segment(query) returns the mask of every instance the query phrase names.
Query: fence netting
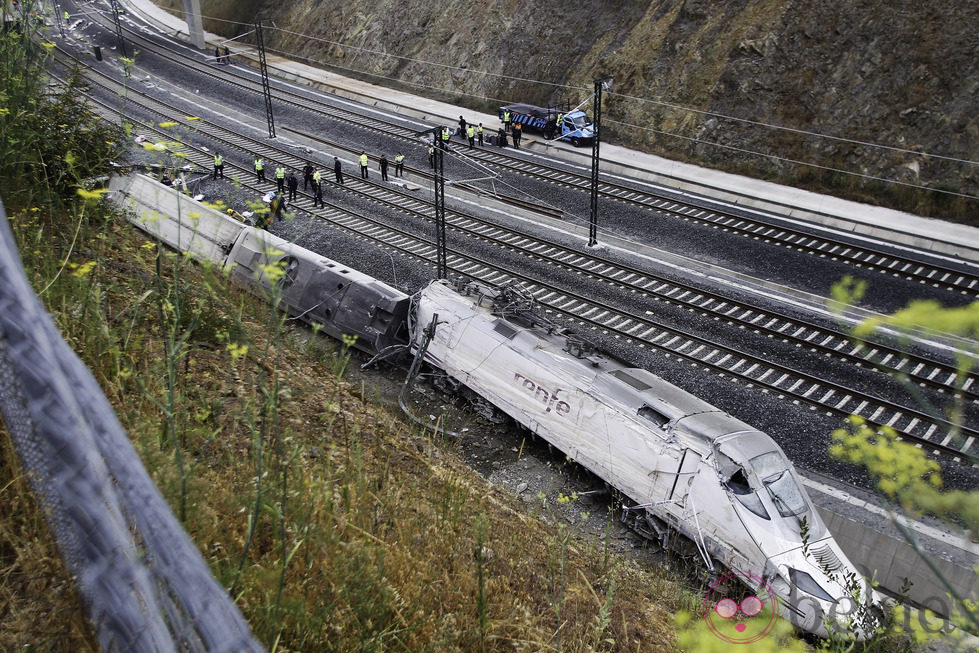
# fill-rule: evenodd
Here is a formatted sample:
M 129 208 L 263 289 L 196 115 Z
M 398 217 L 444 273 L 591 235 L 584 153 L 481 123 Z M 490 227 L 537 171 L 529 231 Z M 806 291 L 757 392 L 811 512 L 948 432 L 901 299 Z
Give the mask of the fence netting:
M 238 651 L 262 651 L 235 605 L 214 577 L 151 479 L 93 375 L 64 340 L 26 278 L 4 208 L 0 205 L 0 411 L 17 453 L 70 573 L 75 578 L 102 651 Z

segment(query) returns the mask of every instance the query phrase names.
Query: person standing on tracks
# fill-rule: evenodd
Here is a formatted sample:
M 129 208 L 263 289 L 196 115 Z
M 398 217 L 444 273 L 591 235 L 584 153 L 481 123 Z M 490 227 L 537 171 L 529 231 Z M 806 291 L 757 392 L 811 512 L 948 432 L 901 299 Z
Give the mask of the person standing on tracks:
M 388 181 L 388 167 L 389 163 L 386 157 L 386 155 L 382 154 L 379 161 L 379 167 L 381 175 L 382 181 Z
M 369 175 L 368 170 L 369 161 L 368 156 L 365 151 L 362 151 L 359 159 L 361 170 L 361 179 L 368 179 Z
M 459 116 L 459 123 L 458 121 L 459 127 L 458 134 L 461 138 L 465 138 L 467 133 L 467 122 L 463 116 Z
M 307 186 L 315 181 L 313 180 L 314 168 L 309 160 L 307 161 L 303 169 L 304 193 L 307 189 Z
M 219 153 L 215 153 L 214 160 L 214 179 L 220 178 L 224 178 L 223 171 L 224 164 L 222 155 Z
M 466 132 L 466 136 L 468 140 L 470 150 L 474 147 L 476 129 L 472 125 L 468 125 Z
M 511 128 L 511 115 L 509 110 L 505 110 L 503 116 L 503 127 L 505 133 L 510 132 Z
M 442 136 L 441 147 L 444 151 L 451 137 L 451 133 L 448 127 L 446 125 L 442 130 Z
M 404 161 L 405 157 L 402 152 L 399 151 L 395 158 L 395 173 L 396 177 L 404 177 Z
M 514 149 L 519 149 L 519 146 L 522 134 L 522 125 L 518 122 L 513 125 L 512 130 L 512 135 L 513 145 Z
M 287 185 L 289 192 L 289 201 L 292 202 L 296 201 L 298 186 L 298 180 L 294 172 L 290 170 L 287 180 Z
M 338 157 L 334 156 L 334 171 L 337 185 L 344 185 L 341 163 Z
M 428 150 L 428 161 L 431 169 L 435 169 L 435 149 L 434 145 L 429 145 Z
M 319 170 L 315 170 L 311 176 L 311 185 L 314 192 L 321 186 L 322 179 L 322 175 Z
M 278 165 L 275 170 L 275 177 L 278 191 L 280 196 L 284 196 L 285 184 L 285 180 L 286 172 L 284 166 Z
M 224 48 L 224 63 L 228 65 L 231 65 L 231 61 L 230 57 L 231 55 L 230 50 L 226 45 Z
M 507 138 L 505 130 L 502 126 L 498 131 L 497 138 L 497 147 L 505 147 L 507 143 Z
M 265 182 L 264 163 L 261 157 L 256 157 L 254 163 L 254 168 L 256 173 L 257 181 L 260 182 Z
M 316 208 L 318 204 L 320 208 L 325 208 L 323 200 L 323 196 L 322 187 L 320 183 L 314 183 L 312 186 L 313 199 L 314 201 L 313 207 Z
M 482 123 L 479 123 L 478 127 L 476 128 L 476 132 L 479 146 L 482 147 L 484 146 L 484 142 L 483 135 L 484 132 Z

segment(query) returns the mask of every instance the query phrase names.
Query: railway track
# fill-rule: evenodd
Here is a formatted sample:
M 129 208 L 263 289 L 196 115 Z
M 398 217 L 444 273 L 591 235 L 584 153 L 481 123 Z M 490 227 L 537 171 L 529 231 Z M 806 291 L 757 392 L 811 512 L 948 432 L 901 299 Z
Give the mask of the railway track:
M 702 224 L 764 242 L 876 272 L 908 279 L 937 288 L 979 298 L 979 266 L 967 264 L 942 264 L 926 254 L 911 255 L 841 237 L 835 240 L 823 234 L 774 222 L 749 212 L 722 210 L 709 201 L 694 201 L 679 195 L 652 191 L 639 185 L 612 182 L 607 176 L 599 182 L 599 194 L 604 198 L 675 216 L 686 221 Z M 275 86 L 276 101 L 366 130 L 417 145 L 417 130 L 338 106 L 328 105 L 279 84 Z M 581 192 L 590 192 L 590 175 L 576 172 L 568 166 L 547 165 L 493 148 L 468 150 L 467 155 L 484 165 L 552 183 Z M 182 56 L 173 55 L 132 27 L 126 27 L 131 38 L 174 65 L 181 66 L 253 93 L 261 93 L 261 83 L 224 66 L 218 75 L 215 66 L 202 65 L 202 61 L 189 62 Z M 413 169 L 414 174 L 430 180 L 432 175 L 427 170 Z M 110 17 L 100 15 L 105 27 L 111 30 Z M 351 150 L 342 144 L 328 142 L 332 148 Z
M 785 367 L 777 366 L 741 351 L 717 345 L 639 315 L 624 312 L 547 285 L 454 249 L 449 262 L 454 272 L 493 283 L 511 279 L 520 280 L 545 307 L 592 329 L 599 329 L 701 364 L 768 390 L 840 414 L 857 413 L 876 423 L 885 423 L 925 447 L 959 458 L 971 458 L 976 434 L 967 430 L 965 443 L 959 449 L 943 437 L 937 437 L 948 425 L 921 413 Z M 607 281 L 646 294 L 657 293 L 666 301 L 704 302 L 706 295 L 697 289 L 666 285 L 664 280 L 539 240 L 529 235 L 509 231 L 472 216 L 453 216 L 451 227 L 478 237 Z M 315 211 L 308 197 L 299 202 L 301 208 L 363 237 L 429 262 L 434 259 L 434 247 L 413 233 L 397 230 L 337 206 Z M 810 346 L 826 337 L 809 333 L 801 337 L 791 333 L 801 328 L 793 322 L 773 323 L 773 318 L 720 297 L 709 298 L 714 311 L 729 320 L 741 318 L 743 326 L 768 328 L 773 337 L 797 338 L 801 346 Z M 381 201 L 372 188 L 368 196 L 429 220 L 432 208 L 422 201 L 410 206 L 402 195 Z M 241 140 L 232 145 L 249 151 L 268 147 L 270 160 L 285 156 L 280 150 L 238 135 Z M 142 107 L 170 120 L 184 113 L 151 99 Z M 901 367 L 930 369 L 919 378 L 948 377 L 948 370 L 935 372 L 928 362 L 899 363 Z M 208 170 L 211 155 L 188 146 L 189 158 Z M 841 356 L 841 339 L 835 345 L 818 343 Z M 213 126 L 197 122 L 193 127 L 200 134 Z M 172 133 L 158 131 L 163 138 L 174 139 Z M 244 177 L 250 178 L 250 172 L 241 168 Z

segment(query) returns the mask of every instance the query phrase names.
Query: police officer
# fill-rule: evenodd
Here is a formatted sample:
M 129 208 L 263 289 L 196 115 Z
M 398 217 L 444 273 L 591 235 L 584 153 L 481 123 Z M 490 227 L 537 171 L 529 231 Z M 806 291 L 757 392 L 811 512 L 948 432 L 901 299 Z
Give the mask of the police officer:
M 404 173 L 404 161 L 405 157 L 402 152 L 398 152 L 395 158 L 395 173 L 396 177 L 403 177 Z
M 386 157 L 386 155 L 382 154 L 379 161 L 379 167 L 381 175 L 382 181 L 388 181 L 388 167 L 389 163 Z
M 308 185 L 313 183 L 313 177 L 314 169 L 311 162 L 307 161 L 303 169 L 304 187 L 304 193 L 306 190 Z
M 216 179 L 219 177 L 224 178 L 223 171 L 223 158 L 220 153 L 216 153 L 214 157 L 214 174 L 213 178 Z
M 275 176 L 278 190 L 280 197 L 283 196 L 285 187 L 285 180 L 286 172 L 284 167 L 280 165 L 276 167 L 275 172 Z
M 363 150 L 359 158 L 361 170 L 361 179 L 368 179 L 368 164 L 369 162 L 368 157 Z
M 312 185 L 312 189 L 314 204 L 314 208 L 316 208 L 318 204 L 322 209 L 324 206 L 323 199 L 322 188 L 321 184 L 317 182 Z M 318 171 L 314 174 L 319 174 Z
M 289 192 L 289 201 L 292 202 L 296 200 L 298 185 L 298 180 L 294 172 L 290 170 L 287 180 L 287 184 Z
M 476 129 L 472 125 L 468 125 L 466 132 L 466 136 L 468 140 L 470 149 L 474 147 Z
M 316 190 L 321 188 L 322 175 L 319 170 L 315 170 L 311 175 L 311 183 L 314 193 L 314 197 Z
M 480 147 L 484 147 L 483 132 L 483 126 L 481 122 L 476 129 L 478 144 Z
M 338 157 L 334 156 L 334 171 L 337 185 L 344 185 L 343 179 L 341 163 Z
M 258 183 L 265 181 L 264 167 L 264 163 L 261 157 L 256 157 L 254 163 L 254 167 L 256 174 Z
M 503 116 L 504 132 L 509 132 L 511 127 L 510 122 L 511 124 L 511 115 L 509 110 L 505 110 Z
M 451 137 L 451 133 L 448 127 L 446 125 L 442 130 L 442 149 L 445 149 L 446 145 L 449 141 Z

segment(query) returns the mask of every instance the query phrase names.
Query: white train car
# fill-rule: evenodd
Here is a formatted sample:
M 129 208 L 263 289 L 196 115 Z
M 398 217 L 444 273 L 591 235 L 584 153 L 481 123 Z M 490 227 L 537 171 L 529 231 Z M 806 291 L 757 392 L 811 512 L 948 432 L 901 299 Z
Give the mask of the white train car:
M 627 511 L 640 529 L 665 540 L 677 532 L 694 544 L 710 569 L 717 563 L 756 580 L 752 589 L 775 594 L 779 613 L 802 630 L 825 636 L 827 627 L 862 633 L 861 611 L 846 584 L 847 577 L 861 579 L 816 512 L 793 467 L 776 443 L 767 435 L 646 371 L 588 352 L 579 340 L 518 310 L 512 294 L 471 283 L 458 292 L 445 282 L 432 282 L 416 297 L 414 347 L 425 351 L 425 360 L 559 449 L 636 503 Z M 425 336 L 425 328 L 437 314 L 435 333 Z M 876 601 L 873 592 L 864 590 L 863 598 Z

